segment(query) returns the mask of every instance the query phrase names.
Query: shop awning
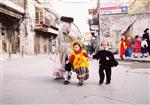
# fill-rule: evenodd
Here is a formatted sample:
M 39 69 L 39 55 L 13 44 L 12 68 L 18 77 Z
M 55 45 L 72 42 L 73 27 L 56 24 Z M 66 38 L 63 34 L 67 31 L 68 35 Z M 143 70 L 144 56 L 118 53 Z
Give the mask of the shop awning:
M 10 1 L 12 0 L 2 0 L 1 2 L 0 0 L 0 4 L 10 8 L 22 14 L 24 14 L 25 10 L 24 12 L 24 8 L 12 2 Z
M 58 35 L 58 30 L 56 30 L 52 28 L 48 28 L 48 32 L 50 32 L 54 34 Z
M 52 37 L 50 36 L 56 37 L 58 34 L 46 31 L 39 29 L 35 29 L 34 31 L 39 35 L 50 37 Z

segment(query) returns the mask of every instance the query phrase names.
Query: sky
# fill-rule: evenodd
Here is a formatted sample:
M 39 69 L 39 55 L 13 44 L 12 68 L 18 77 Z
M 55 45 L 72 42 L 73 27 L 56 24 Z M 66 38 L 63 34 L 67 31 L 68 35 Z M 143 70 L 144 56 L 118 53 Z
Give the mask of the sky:
M 74 18 L 74 22 L 79 28 L 82 33 L 90 31 L 89 30 L 88 20 L 90 17 L 88 13 L 88 10 L 96 7 L 97 5 L 97 0 L 52 0 L 52 9 L 56 11 L 60 16 L 69 16 Z M 128 0 L 100 0 L 101 2 L 100 7 L 107 7 L 119 5 L 127 5 Z
M 72 0 L 63 0 L 66 2 L 62 2 L 59 0 L 53 0 L 56 2 L 53 2 L 52 7 L 59 15 L 63 16 L 67 16 L 72 17 L 74 18 L 74 22 L 79 28 L 82 33 L 90 31 L 89 30 L 88 19 L 89 17 L 88 13 L 88 9 L 93 7 L 93 8 L 96 6 L 96 2 L 93 2 L 90 0 L 78 0 L 74 0 L 75 2 L 71 2 L 69 1 L 74 1 Z M 83 1 L 82 3 L 79 1 Z M 92 2 L 90 2 L 88 1 L 90 1 Z

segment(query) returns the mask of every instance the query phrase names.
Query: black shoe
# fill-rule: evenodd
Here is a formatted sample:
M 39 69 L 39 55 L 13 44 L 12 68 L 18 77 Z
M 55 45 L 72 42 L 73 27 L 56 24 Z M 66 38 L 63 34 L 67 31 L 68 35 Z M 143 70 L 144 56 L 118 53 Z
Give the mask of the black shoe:
M 64 85 L 68 85 L 69 83 L 70 82 L 65 80 L 63 83 Z
M 71 78 L 70 74 L 68 77 L 68 80 L 72 79 Z
M 78 85 L 81 86 L 83 85 L 83 81 L 80 81 Z
M 110 83 L 111 82 L 106 82 L 106 85 L 109 85 Z
M 104 83 L 100 81 L 99 80 L 99 84 L 102 85 Z
M 143 56 L 139 56 L 142 58 L 143 58 Z
M 135 58 L 139 58 L 138 57 L 134 55 L 133 57 Z

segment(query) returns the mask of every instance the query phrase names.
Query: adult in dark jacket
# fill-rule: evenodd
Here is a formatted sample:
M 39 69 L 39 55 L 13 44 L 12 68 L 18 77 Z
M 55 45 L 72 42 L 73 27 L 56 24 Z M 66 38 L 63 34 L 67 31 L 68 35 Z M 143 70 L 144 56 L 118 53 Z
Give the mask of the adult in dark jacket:
M 142 38 L 147 40 L 148 45 L 147 50 L 150 56 L 150 43 L 149 32 L 149 28 L 146 28 L 144 31 L 144 33 L 142 37 Z

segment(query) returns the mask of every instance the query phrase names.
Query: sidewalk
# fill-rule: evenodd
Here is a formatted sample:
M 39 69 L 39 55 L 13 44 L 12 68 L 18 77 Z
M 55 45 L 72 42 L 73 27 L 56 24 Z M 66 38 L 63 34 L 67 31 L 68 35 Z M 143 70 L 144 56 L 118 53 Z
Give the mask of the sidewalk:
M 125 56 L 123 61 L 131 61 L 135 62 L 133 61 L 138 62 L 150 62 L 150 56 L 146 57 L 148 58 L 143 57 L 145 58 L 142 58 L 138 57 L 140 58 L 135 58 L 132 56 L 133 57 L 128 58 L 130 57 L 126 58 Z M 121 55 L 117 54 L 113 56 L 117 59 L 117 60 L 122 61 L 120 58 L 120 56 Z
M 36 57 L 43 56 L 48 56 L 48 54 L 44 54 L 32 55 L 28 55 L 24 54 L 22 58 L 21 54 L 11 54 L 11 58 L 10 59 L 8 54 L 3 54 L 1 55 L 0 56 L 1 61 L 5 61 L 14 60 L 18 60 L 23 59 Z

